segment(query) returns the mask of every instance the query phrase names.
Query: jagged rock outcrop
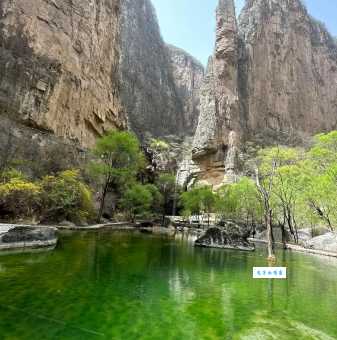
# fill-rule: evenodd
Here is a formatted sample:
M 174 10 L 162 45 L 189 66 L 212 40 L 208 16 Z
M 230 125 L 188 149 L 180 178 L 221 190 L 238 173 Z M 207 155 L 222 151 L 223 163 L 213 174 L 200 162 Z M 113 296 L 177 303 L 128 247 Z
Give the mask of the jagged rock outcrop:
M 254 141 L 263 145 L 269 145 L 273 143 L 300 144 L 305 137 L 318 132 L 337 129 L 337 50 L 336 43 L 321 23 L 311 17 L 300 0 L 247 0 L 237 23 L 235 17 L 233 0 L 220 0 L 217 12 L 217 24 L 215 52 L 210 62 L 201 97 L 201 113 L 195 138 L 193 159 L 201 168 L 199 180 L 217 186 L 224 182 L 235 180 L 235 175 L 239 170 L 237 159 L 240 145 L 247 141 Z M 217 124 L 209 124 L 210 119 Z
M 126 127 L 126 122 L 119 99 L 118 90 L 119 42 L 119 18 L 120 0 L 93 1 L 87 0 L 78 1 L 30 0 L 3 0 L 0 4 L 0 112 L 10 117 L 13 122 L 17 121 L 68 139 L 74 140 L 85 146 L 91 146 L 97 137 L 109 129 Z
M 128 116 L 130 128 L 144 140 L 151 136 L 158 137 L 173 135 L 181 137 L 194 134 L 195 129 L 199 114 L 199 97 L 198 93 L 203 74 L 203 67 L 192 57 L 180 49 L 165 44 L 161 36 L 156 14 L 152 3 L 148 0 L 122 0 L 121 42 L 121 56 L 120 60 L 121 80 L 121 91 L 122 101 Z

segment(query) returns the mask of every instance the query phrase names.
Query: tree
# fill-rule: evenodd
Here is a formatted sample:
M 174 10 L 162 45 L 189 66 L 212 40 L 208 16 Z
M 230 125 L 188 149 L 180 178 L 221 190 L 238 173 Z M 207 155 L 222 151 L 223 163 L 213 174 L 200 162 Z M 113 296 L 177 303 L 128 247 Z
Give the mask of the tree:
M 210 215 L 214 210 L 216 206 L 216 196 L 212 191 L 211 187 L 206 186 L 204 187 L 195 188 L 187 192 L 182 193 L 181 197 L 181 201 L 184 208 L 185 214 L 194 214 L 198 216 L 199 220 L 200 225 L 200 214 L 206 213 L 208 217 L 208 226 L 210 222 Z
M 151 193 L 152 197 L 151 211 L 156 214 L 163 215 L 165 215 L 164 199 L 163 196 L 156 185 L 152 184 L 148 184 L 144 186 L 146 187 L 145 188 Z
M 230 218 L 238 222 L 244 222 L 248 227 L 249 224 L 254 228 L 257 221 L 260 220 L 262 212 L 261 209 L 261 204 L 256 186 L 253 180 L 247 177 L 242 177 L 239 182 L 224 186 L 219 191 L 219 197 L 216 210 L 222 214 L 224 218 Z
M 282 228 L 282 240 L 284 247 L 286 247 L 285 230 L 285 225 L 288 225 L 289 230 L 293 237 L 295 242 L 298 243 L 298 234 L 296 218 L 296 209 L 302 193 L 303 189 L 301 177 L 302 177 L 302 167 L 298 164 L 294 164 L 292 165 L 285 165 L 277 168 L 274 180 L 274 185 L 273 190 L 277 204 L 280 206 L 283 216 L 283 220 L 280 224 Z
M 337 165 L 333 165 L 322 173 L 317 173 L 314 168 L 307 168 L 306 175 L 304 182 L 304 191 L 303 196 L 308 205 L 309 209 L 316 219 L 323 221 L 332 232 L 334 229 L 334 225 L 337 224 L 337 198 L 336 194 L 337 190 Z
M 121 206 L 129 215 L 133 223 L 137 215 L 141 214 L 143 215 L 149 212 L 153 203 L 153 198 L 150 187 L 139 184 L 135 184 L 126 190 L 121 200 Z
M 156 185 L 158 188 L 163 198 L 163 220 L 166 214 L 170 214 L 172 211 L 172 204 L 175 199 L 176 191 L 180 190 L 178 189 L 176 183 L 176 178 L 172 174 L 166 173 L 162 173 L 156 181 Z
M 93 153 L 99 158 L 99 161 L 92 163 L 90 167 L 90 171 L 98 180 L 101 186 L 100 206 L 98 216 L 98 221 L 101 220 L 105 204 L 106 195 L 110 189 L 117 191 L 119 189 L 124 188 L 135 180 L 137 173 L 140 168 L 144 166 L 144 157 L 141 151 L 139 142 L 136 136 L 129 132 L 113 131 L 98 139 Z
M 273 233 L 273 219 L 275 212 L 275 194 L 280 198 L 284 208 L 290 208 L 288 209 L 283 209 L 284 214 L 288 217 L 289 227 L 292 227 L 291 221 L 293 221 L 292 206 L 293 200 L 286 200 L 287 195 L 282 194 L 282 190 L 288 187 L 285 183 L 285 179 L 283 175 L 286 171 L 287 168 L 279 169 L 297 163 L 301 157 L 302 151 L 298 149 L 280 146 L 260 150 L 256 161 L 255 174 L 256 185 L 261 199 L 263 203 L 264 218 L 267 231 L 268 253 L 268 258 L 271 260 L 275 260 Z M 284 244 L 285 244 L 284 233 L 285 235 L 284 224 L 281 224 Z M 279 187 L 275 186 L 278 182 Z
M 305 187 L 304 194 L 304 198 L 314 216 L 325 223 L 332 232 L 334 230 L 334 226 L 337 222 L 337 199 L 336 195 L 337 185 L 337 131 L 333 131 L 329 133 L 316 135 L 314 138 L 314 144 L 307 154 L 307 158 L 305 170 L 305 179 L 304 183 Z

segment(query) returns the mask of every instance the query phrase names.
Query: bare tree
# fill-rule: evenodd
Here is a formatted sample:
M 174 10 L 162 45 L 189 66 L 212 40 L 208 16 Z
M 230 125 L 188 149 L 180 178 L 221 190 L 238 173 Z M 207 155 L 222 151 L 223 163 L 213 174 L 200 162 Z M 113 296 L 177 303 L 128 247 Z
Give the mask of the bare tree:
M 273 234 L 272 217 L 273 219 L 273 211 L 271 203 L 271 199 L 273 184 L 273 179 L 275 175 L 276 163 L 277 162 L 273 161 L 271 172 L 262 179 L 257 166 L 255 170 L 256 176 L 256 185 L 261 197 L 263 204 L 264 217 L 265 223 L 267 230 L 267 238 L 268 260 L 271 261 L 276 261 Z

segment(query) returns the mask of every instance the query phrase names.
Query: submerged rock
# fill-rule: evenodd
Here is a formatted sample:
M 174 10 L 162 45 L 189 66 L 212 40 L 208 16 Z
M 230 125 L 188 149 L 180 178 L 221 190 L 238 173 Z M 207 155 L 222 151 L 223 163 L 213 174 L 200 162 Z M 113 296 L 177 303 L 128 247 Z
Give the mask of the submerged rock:
M 234 249 L 246 251 L 255 251 L 255 246 L 248 241 L 249 233 L 245 229 L 234 223 L 226 223 L 226 225 L 224 228 L 216 227 L 208 229 L 204 235 L 203 235 L 195 241 L 195 246 L 229 249 Z

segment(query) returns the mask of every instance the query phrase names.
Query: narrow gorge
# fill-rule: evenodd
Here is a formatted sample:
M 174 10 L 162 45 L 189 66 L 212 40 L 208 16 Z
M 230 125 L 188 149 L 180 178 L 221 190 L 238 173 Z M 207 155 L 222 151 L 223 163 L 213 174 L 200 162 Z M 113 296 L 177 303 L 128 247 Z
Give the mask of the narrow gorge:
M 300 0 L 248 0 L 237 20 L 233 0 L 220 0 L 216 14 L 216 39 L 214 54 L 210 57 L 205 76 L 203 67 L 197 60 L 179 48 L 166 44 L 162 39 L 156 14 L 150 0 L 110 0 L 105 2 L 84 0 L 74 3 L 66 1 L 38 0 L 32 5 L 22 0 L 11 1 L 5 0 L 0 3 L 0 85 L 1 141 L 4 146 L 11 135 L 11 143 L 18 144 L 17 150 L 23 158 L 41 157 L 59 142 L 68 148 L 70 157 L 74 159 L 79 150 L 93 145 L 96 138 L 111 129 L 132 129 L 144 143 L 152 138 L 162 138 L 180 144 L 187 138 L 192 154 L 185 153 L 178 174 L 180 183 L 194 180 L 217 187 L 224 183 L 233 182 L 243 170 L 242 160 L 247 158 L 247 144 L 268 145 L 279 142 L 289 145 L 300 145 L 311 134 L 336 129 L 337 91 L 337 50 L 335 41 L 321 23 L 312 18 Z
M 337 296 L 337 40 L 310 12 L 324 19 L 332 32 L 337 30 L 330 13 L 337 9 L 333 1 L 298 0 L 0 0 L 0 293 L 0 339 L 175 339 L 179 340 L 272 339 L 337 339 L 336 305 Z

